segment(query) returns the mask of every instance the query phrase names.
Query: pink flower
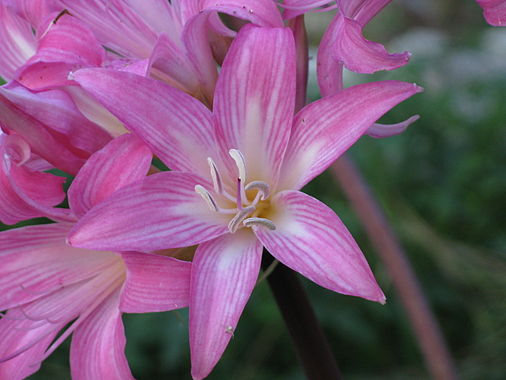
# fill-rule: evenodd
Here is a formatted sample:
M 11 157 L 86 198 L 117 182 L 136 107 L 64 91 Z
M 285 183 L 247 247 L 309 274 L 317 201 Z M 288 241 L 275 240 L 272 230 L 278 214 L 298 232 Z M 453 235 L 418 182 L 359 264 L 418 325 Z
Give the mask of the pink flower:
M 506 26 L 506 0 L 477 0 L 478 4 L 483 8 L 483 13 L 486 20 L 489 24 L 496 26 Z
M 93 41 L 103 55 L 102 47 L 95 41 L 69 16 L 70 20 L 62 16 L 61 23 L 52 24 L 53 14 L 39 14 L 54 27 L 48 29 L 38 25 L 45 33 L 36 30 L 35 36 L 32 31 L 35 26 L 29 20 L 17 15 L 22 14 L 28 17 L 37 10 L 41 11 L 43 2 L 37 0 L 32 3 L 24 1 L 7 6 L 0 5 L 0 35 L 4 44 L 0 52 L 0 75 L 11 82 L 0 87 L 0 124 L 4 130 L 12 131 L 23 137 L 29 144 L 33 152 L 49 162 L 54 166 L 74 175 L 89 156 L 110 141 L 111 135 L 99 126 L 86 118 L 69 94 L 73 90 L 67 89 L 68 93 L 60 89 L 40 92 L 31 91 L 19 83 L 20 80 L 37 90 L 42 90 L 55 84 L 68 84 L 67 75 L 70 69 L 91 65 L 84 57 L 88 51 L 93 50 Z M 87 50 L 76 48 L 87 44 Z M 78 32 L 80 39 L 72 40 Z M 110 129 L 114 132 L 113 125 Z
M 155 312 L 185 307 L 188 303 L 190 264 L 167 257 L 137 252 L 115 252 L 95 251 L 70 247 L 66 242 L 66 237 L 73 224 L 68 222 L 19 228 L 0 233 L 0 310 L 8 310 L 0 321 L 0 379 L 22 379 L 37 371 L 42 361 L 72 333 L 70 358 L 73 380 L 90 380 L 133 379 L 124 354 L 125 339 L 121 317 L 121 312 Z M 96 203 L 101 201 L 119 188 L 145 176 L 151 161 L 151 152 L 133 135 L 125 135 L 115 140 L 90 158 L 76 177 L 68 193 L 70 205 L 76 220 Z M 59 331 L 64 329 L 63 333 L 56 339 Z
M 153 1 L 148 8 L 141 1 L 107 1 L 95 0 L 61 2 L 36 0 L 23 2 L 5 1 L 0 7 L 0 35 L 5 46 L 0 51 L 0 73 L 6 80 L 16 80 L 29 89 L 37 92 L 53 89 L 66 91 L 60 97 L 70 97 L 73 102 L 68 108 L 77 108 L 88 120 L 81 116 L 83 126 L 81 130 L 88 131 L 98 139 L 104 137 L 96 124 L 113 136 L 120 136 L 125 130 L 119 122 L 85 95 L 68 77 L 71 72 L 83 67 L 107 67 L 156 78 L 189 93 L 210 105 L 217 76 L 215 56 L 224 56 L 230 39 L 235 33 L 224 26 L 218 18 L 217 11 L 243 18 L 259 25 L 282 26 L 282 19 L 274 3 L 270 0 L 259 0 L 252 5 L 243 0 L 229 0 L 218 3 L 207 1 L 184 2 L 160 0 Z M 0 118 L 0 122 L 29 139 L 28 134 L 19 132 L 19 128 L 8 123 L 10 109 L 7 115 Z M 58 110 L 50 104 L 45 104 L 43 112 L 58 116 Z M 108 140 L 93 149 L 91 153 L 102 147 Z M 36 99 L 41 105 L 44 99 Z M 32 98 L 43 97 L 34 94 Z
M 326 30 L 321 42 L 318 53 L 318 81 L 322 96 L 330 95 L 342 89 L 342 73 L 343 67 L 359 73 L 373 73 L 380 70 L 392 70 L 407 64 L 410 56 L 409 52 L 389 54 L 384 46 L 378 43 L 369 41 L 363 37 L 362 32 L 363 27 L 392 0 L 342 0 L 337 2 L 339 7 L 339 11 Z
M 235 329 L 240 315 L 254 287 L 260 268 L 262 248 L 266 247 L 278 260 L 324 287 L 339 292 L 381 302 L 385 300 L 359 247 L 335 213 L 321 202 L 298 190 L 323 171 L 362 135 L 375 120 L 396 104 L 421 90 L 416 85 L 393 81 L 371 83 L 353 87 L 309 105 L 293 116 L 295 93 L 295 57 L 293 36 L 289 29 L 246 26 L 240 31 L 225 60 L 216 89 L 213 114 L 195 99 L 161 83 L 124 73 L 100 69 L 85 69 L 75 73 L 75 80 L 138 135 L 172 171 L 152 175 L 142 182 L 124 188 L 89 211 L 68 236 L 72 245 L 86 248 L 125 250 L 151 250 L 198 245 L 193 263 L 190 306 L 190 339 L 193 375 L 197 380 L 207 376 L 219 359 Z
M 246 0 L 227 0 L 218 2 L 209 0 L 176 1 L 152 0 L 148 6 L 142 1 L 133 1 L 117 0 L 113 1 L 97 0 L 60 0 L 66 9 L 89 28 L 101 43 L 114 53 L 109 55 L 109 59 L 121 58 L 126 61 L 143 61 L 145 74 L 166 82 L 198 98 L 208 104 L 212 104 L 212 97 L 217 77 L 216 63 L 213 56 L 224 56 L 228 43 L 224 37 L 233 37 L 235 33 L 223 25 L 218 16 L 218 12 L 241 18 L 261 26 L 282 26 L 282 20 L 278 10 L 272 0 L 258 0 L 254 2 Z

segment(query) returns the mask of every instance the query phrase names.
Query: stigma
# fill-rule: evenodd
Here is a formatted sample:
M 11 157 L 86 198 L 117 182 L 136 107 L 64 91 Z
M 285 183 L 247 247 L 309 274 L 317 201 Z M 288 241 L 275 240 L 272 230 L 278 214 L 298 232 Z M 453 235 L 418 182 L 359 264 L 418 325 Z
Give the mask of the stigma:
M 261 226 L 274 231 L 276 228 L 275 224 L 269 219 L 262 217 L 261 213 L 265 206 L 261 207 L 261 203 L 266 203 L 270 195 L 270 188 L 269 184 L 263 181 L 253 181 L 247 182 L 246 162 L 244 156 L 240 150 L 236 149 L 230 149 L 229 154 L 235 163 L 237 170 L 237 178 L 231 182 L 236 184 L 232 193 L 227 190 L 224 182 L 218 167 L 211 157 L 207 159 L 210 171 L 213 187 L 212 192 L 201 185 L 196 185 L 195 190 L 202 198 L 210 210 L 218 213 L 231 216 L 228 226 L 229 232 L 234 233 L 239 229 L 245 227 Z M 227 204 L 229 207 L 222 207 L 223 204 Z

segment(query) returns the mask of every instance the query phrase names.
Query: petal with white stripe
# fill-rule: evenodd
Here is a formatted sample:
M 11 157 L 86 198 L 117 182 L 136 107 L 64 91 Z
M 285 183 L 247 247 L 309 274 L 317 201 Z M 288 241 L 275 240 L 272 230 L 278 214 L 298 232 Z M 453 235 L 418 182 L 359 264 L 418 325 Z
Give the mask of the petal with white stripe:
M 292 32 L 287 28 L 260 28 L 246 25 L 239 32 L 226 57 L 218 80 L 215 94 L 214 113 L 217 119 L 217 134 L 223 157 L 223 161 L 229 164 L 230 175 L 236 176 L 236 170 L 227 157 L 230 149 L 239 149 L 246 159 L 248 181 L 257 180 L 272 184 L 276 182 L 282 160 L 289 138 L 295 104 L 296 64 L 295 45 Z
M 217 237 L 228 231 L 227 225 L 229 217 L 211 210 L 195 191 L 195 186 L 199 184 L 210 187 L 209 183 L 196 175 L 171 171 L 152 175 L 143 180 L 124 187 L 89 211 L 76 225 L 71 232 L 68 239 L 71 245 L 84 248 L 120 251 L 151 251 L 161 249 L 191 246 Z
M 192 367 L 192 375 L 194 379 L 202 379 L 208 375 L 220 358 L 233 334 L 243 310 L 255 285 L 260 269 L 262 246 L 251 231 L 244 229 L 232 234 L 228 234 L 200 245 L 197 250 L 193 264 L 191 283 L 190 306 L 190 344 Z
M 299 189 L 324 170 L 362 136 L 377 119 L 400 102 L 423 90 L 414 84 L 396 81 L 384 81 L 357 85 L 346 89 L 334 95 L 326 97 L 310 104 L 302 109 L 295 117 L 293 130 L 284 160 L 278 190 L 289 189 Z
M 287 266 L 303 275 L 321 286 L 340 293 L 361 297 L 370 300 L 384 303 L 385 297 L 377 284 L 364 256 L 353 238 L 342 222 L 332 210 L 318 200 L 298 191 L 285 191 L 277 194 L 272 201 L 276 210 L 271 218 L 277 229 L 272 230 L 259 226 L 253 227 L 258 238 L 274 257 Z

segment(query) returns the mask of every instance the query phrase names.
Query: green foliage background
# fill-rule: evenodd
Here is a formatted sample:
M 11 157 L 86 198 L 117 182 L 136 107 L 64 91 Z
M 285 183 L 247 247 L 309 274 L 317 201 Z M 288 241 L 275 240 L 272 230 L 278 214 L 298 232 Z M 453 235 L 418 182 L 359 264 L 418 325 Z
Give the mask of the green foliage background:
M 349 151 L 371 184 L 399 235 L 445 334 L 463 379 L 504 379 L 506 375 L 506 174 L 506 28 L 493 28 L 486 25 L 475 2 L 435 1 L 417 2 L 401 1 L 388 7 L 367 29 L 368 38 L 386 43 L 391 50 L 411 50 L 413 55 L 410 65 L 399 70 L 372 76 L 348 75 L 348 83 L 384 79 L 396 79 L 416 82 L 426 88 L 425 92 L 407 101 L 384 117 L 383 122 L 396 122 L 416 113 L 423 117 L 401 135 L 383 141 L 365 137 Z M 327 291 L 303 279 L 341 368 L 347 379 L 428 379 L 424 363 L 406 317 L 385 268 L 370 245 L 364 232 L 331 176 L 324 174 L 305 189 L 335 209 L 350 229 L 364 251 L 388 299 L 385 306 Z M 230 346 L 209 379 L 231 379 L 242 380 L 265 379 L 293 380 L 304 379 L 285 327 L 265 281 L 257 287 L 244 313 Z M 175 312 L 124 316 L 127 338 L 127 355 L 135 376 L 140 380 L 165 379 L 190 379 L 190 366 L 187 336 L 187 310 Z M 50 357 L 32 380 L 69 379 L 68 342 Z M 330 15 L 319 14 L 308 17 L 311 40 L 316 44 Z M 318 97 L 313 77 L 309 91 L 313 100 Z

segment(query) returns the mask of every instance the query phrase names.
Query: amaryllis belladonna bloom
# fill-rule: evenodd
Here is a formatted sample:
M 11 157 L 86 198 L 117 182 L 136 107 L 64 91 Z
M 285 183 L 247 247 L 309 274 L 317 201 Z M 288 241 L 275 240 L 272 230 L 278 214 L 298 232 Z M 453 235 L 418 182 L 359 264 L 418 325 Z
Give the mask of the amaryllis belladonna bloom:
M 225 0 L 218 2 L 211 0 L 174 1 L 160 0 L 151 0 L 147 6 L 145 1 L 131 0 L 60 0 L 65 9 L 76 19 L 90 29 L 102 45 L 107 47 L 109 51 L 107 58 L 118 63 L 117 67 L 121 67 L 122 62 L 128 63 L 137 62 L 136 65 L 144 67 L 145 74 L 166 82 L 211 105 L 217 76 L 215 57 L 224 55 L 228 47 L 229 41 L 236 34 L 222 23 L 218 16 L 218 12 L 241 18 L 261 26 L 283 26 L 282 20 L 273 0 Z
M 74 224 L 67 222 L 18 228 L 0 233 L 0 310 L 7 310 L 0 321 L 0 379 L 21 380 L 39 370 L 42 361 L 71 334 L 70 363 L 73 380 L 118 380 L 133 379 L 124 353 L 125 339 L 121 317 L 122 312 L 152 312 L 169 310 L 187 306 L 188 302 L 191 264 L 168 257 L 136 252 L 118 252 L 96 251 L 71 247 L 66 242 L 66 236 Z M 76 177 L 69 191 L 69 201 L 76 220 L 96 203 L 101 201 L 122 186 L 145 176 L 151 161 L 151 152 L 135 136 L 125 135 L 118 138 L 90 158 Z
M 100 69 L 86 69 L 76 72 L 73 78 L 140 137 L 172 171 L 155 174 L 124 188 L 89 211 L 68 236 L 73 246 L 97 249 L 150 250 L 198 245 L 193 262 L 190 307 L 190 339 L 193 375 L 196 380 L 207 376 L 221 356 L 235 329 L 241 313 L 255 285 L 259 272 L 263 246 L 279 260 L 323 287 L 339 292 L 381 302 L 385 299 L 362 253 L 347 229 L 332 210 L 316 199 L 299 191 L 308 182 L 323 171 L 359 138 L 375 120 L 398 103 L 421 90 L 414 84 L 392 81 L 371 83 L 353 87 L 308 105 L 293 117 L 295 98 L 295 50 L 292 32 L 286 28 L 261 28 L 246 26 L 240 31 L 225 60 L 217 85 L 213 113 L 195 99 L 164 84 L 129 74 Z

